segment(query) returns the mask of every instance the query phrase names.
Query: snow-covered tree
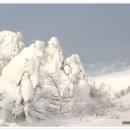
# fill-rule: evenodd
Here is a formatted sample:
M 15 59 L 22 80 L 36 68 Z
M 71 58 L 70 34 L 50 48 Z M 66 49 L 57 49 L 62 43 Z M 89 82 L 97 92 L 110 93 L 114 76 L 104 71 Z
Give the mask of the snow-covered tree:
M 52 100 L 53 97 L 53 100 L 55 96 L 56 103 L 55 103 L 51 101 L 47 101 L 50 102 L 47 106 L 47 109 L 49 106 L 49 109 L 54 109 L 56 106 L 57 110 L 56 108 L 57 113 L 61 113 L 61 109 L 64 110 L 62 109 L 63 103 L 65 107 L 65 102 L 62 101 L 67 99 L 64 98 L 69 98 L 70 96 L 70 92 L 68 95 L 68 91 L 70 86 L 70 80 L 66 74 L 64 73 L 63 68 L 63 57 L 61 48 L 59 44 L 60 44 L 59 40 L 55 37 L 52 37 L 48 42 L 49 45 L 48 46 L 46 49 L 46 55 L 45 53 L 46 59 L 46 63 L 42 66 L 41 67 L 41 74 L 43 79 L 44 89 L 43 91 L 48 91 L 49 94 L 50 92 L 48 99 Z
M 48 42 L 48 47 L 46 49 L 46 57 L 47 61 L 44 67 L 47 72 L 51 73 L 55 73 L 60 70 L 60 69 L 62 66 L 63 59 L 62 52 L 62 51 L 59 45 L 60 42 L 59 41 L 56 37 L 52 37 Z
M 65 60 L 64 66 L 64 70 L 65 72 L 68 76 L 70 80 L 73 84 L 73 91 L 74 99 L 76 99 L 76 101 L 81 101 L 81 102 L 85 101 L 85 102 L 90 100 L 90 92 L 88 82 L 87 78 L 88 80 L 88 78 L 86 74 L 80 61 L 80 59 L 78 55 L 76 54 L 72 54 L 70 57 Z
M 68 58 L 64 60 L 64 59 L 58 38 L 52 37 L 48 42 L 48 46 L 46 49 L 44 46 L 44 42 L 37 40 L 28 47 L 26 47 L 22 50 L 23 45 L 21 41 L 21 33 L 12 33 L 6 42 L 2 42 L 2 39 L 0 45 L 2 45 L 4 51 L 0 54 L 10 58 L 9 63 L 3 65 L 5 66 L 2 71 L 0 78 L 0 99 L 1 97 L 0 104 L 1 109 L 0 112 L 0 118 L 3 118 L 5 120 L 9 119 L 9 114 L 15 118 L 24 114 L 28 123 L 34 118 L 40 119 L 44 119 L 47 113 L 56 114 L 62 114 L 70 112 L 73 108 L 73 102 L 85 102 L 89 101 L 90 93 L 86 74 L 81 63 L 78 55 L 74 54 Z M 8 52 L 9 50 L 5 48 L 3 44 L 9 44 L 9 40 L 11 42 L 9 46 L 13 46 L 10 50 L 12 52 Z M 18 36 L 17 40 L 13 37 Z M 14 49 L 14 43 L 15 45 L 15 49 L 16 51 L 12 50 Z M 7 54 L 4 53 L 7 51 Z
M 41 85 L 40 84 L 39 65 L 41 59 L 43 55 L 44 42 L 40 41 L 37 41 L 34 43 L 29 47 L 24 48 L 20 53 L 11 60 L 7 66 L 3 68 L 2 74 L 0 78 L 0 84 L 2 85 L 0 91 L 1 89 L 1 94 L 3 89 L 5 94 L 3 95 L 7 95 L 7 96 L 3 98 L 2 102 L 5 104 L 1 106 L 2 108 L 0 112 L 0 113 L 4 113 L 8 112 L 6 110 L 7 108 L 11 110 L 13 109 L 17 110 L 14 107 L 14 102 L 18 111 L 19 109 L 17 108 L 23 106 L 23 111 L 25 112 L 26 118 L 26 120 L 29 116 L 31 114 L 27 112 L 30 112 L 30 108 L 29 108 L 35 92 L 36 87 Z M 20 112 L 13 111 L 13 113 L 17 115 Z M 10 104 L 10 107 L 7 107 L 7 105 Z M 16 91 L 17 90 L 19 91 Z M 20 106 L 17 106 L 18 105 Z
M 50 96 L 51 97 L 52 95 L 58 98 L 59 104 L 60 104 L 59 107 L 61 111 L 59 112 L 71 111 L 72 107 L 73 101 L 85 102 L 89 101 L 90 93 L 89 86 L 87 83 L 87 77 L 84 70 L 79 58 L 80 57 L 76 54 L 74 54 L 70 57 L 65 60 L 64 59 L 62 55 L 61 47 L 59 45 L 60 42 L 59 41 L 56 37 L 52 37 L 49 41 L 49 45 L 46 50 L 46 62 L 45 66 L 43 66 L 41 70 L 41 74 L 43 78 L 44 82 L 44 90 L 46 89 L 51 93 Z M 53 103 L 53 108 L 54 106 L 54 101 Z M 53 109 L 52 106 L 51 109 Z M 66 101 L 67 99 L 67 103 Z
M 1 31 L 0 34 L 0 75 L 1 73 L 1 72 L 4 66 L 6 66 L 13 57 L 20 53 L 21 49 L 22 50 L 24 46 L 22 35 L 22 33 L 21 32 L 17 32 L 17 33 L 9 31 Z

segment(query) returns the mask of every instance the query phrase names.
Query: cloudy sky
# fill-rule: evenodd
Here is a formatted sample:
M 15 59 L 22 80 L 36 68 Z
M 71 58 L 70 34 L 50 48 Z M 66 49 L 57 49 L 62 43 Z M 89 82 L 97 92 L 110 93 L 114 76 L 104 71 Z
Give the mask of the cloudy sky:
M 83 4 L 85 5 L 80 4 L 74 5 L 75 4 L 68 5 L 62 4 L 64 5 L 58 4 L 60 5 L 54 4 L 40 4 L 20 5 L 16 4 L 16 5 L 11 4 L 9 5 L 4 5 L 0 4 L 0 30 L 22 31 L 24 38 L 24 42 L 28 45 L 34 40 L 38 39 L 47 42 L 51 36 L 55 36 L 60 39 L 62 48 L 63 48 L 65 57 L 67 57 L 73 53 L 78 53 L 80 56 L 83 63 L 89 63 L 111 61 L 115 61 L 118 59 L 124 58 L 130 61 L 130 6 L 129 4 L 125 5 L 126 4 L 120 5 L 107 5 L 101 4 L 103 5 L 97 4 L 93 5 L 89 4 Z

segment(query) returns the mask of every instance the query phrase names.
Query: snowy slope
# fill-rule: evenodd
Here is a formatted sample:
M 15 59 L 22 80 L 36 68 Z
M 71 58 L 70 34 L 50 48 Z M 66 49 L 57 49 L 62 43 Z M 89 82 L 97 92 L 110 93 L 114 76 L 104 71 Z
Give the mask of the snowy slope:
M 130 70 L 124 70 L 126 71 L 121 71 L 110 74 L 103 75 L 94 77 L 96 86 L 98 87 L 103 83 L 107 85 L 107 86 L 111 86 L 111 89 L 113 93 L 115 93 L 119 92 L 124 89 L 128 88 L 129 85 L 130 87 Z

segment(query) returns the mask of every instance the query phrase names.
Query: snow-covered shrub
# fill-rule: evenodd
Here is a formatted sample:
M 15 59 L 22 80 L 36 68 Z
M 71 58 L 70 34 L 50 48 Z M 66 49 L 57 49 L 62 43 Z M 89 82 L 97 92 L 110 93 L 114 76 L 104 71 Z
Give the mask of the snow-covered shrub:
M 68 107 L 68 103 L 71 99 L 72 97 L 70 95 L 69 91 L 66 90 L 65 86 L 63 86 L 63 88 L 60 86 L 65 85 L 65 80 L 61 79 L 64 77 L 60 78 L 58 74 L 53 73 L 49 74 L 44 72 L 44 74 L 42 74 L 44 80 L 46 81 L 43 83 L 47 85 L 47 88 L 44 88 L 44 93 L 41 95 L 43 95 L 42 97 L 49 103 L 46 106 L 46 110 L 53 114 L 59 114 L 67 112 L 69 108 Z
M 70 100 L 70 98 L 64 97 L 60 96 L 62 97 L 57 96 L 56 93 L 53 92 L 53 91 L 46 89 L 44 89 L 42 93 L 34 99 L 32 104 L 33 112 L 33 114 L 34 112 L 33 117 L 40 120 L 55 119 L 58 117 L 60 117 L 62 116 L 63 118 L 64 114 L 71 112 L 68 110 L 71 110 L 67 107 L 71 104 L 69 104 Z
M 90 95 L 93 101 L 94 100 L 98 105 L 99 103 L 100 109 L 104 114 L 110 110 L 108 109 L 112 109 L 110 108 L 115 107 L 115 105 L 112 100 L 111 93 L 111 87 L 108 88 L 103 82 L 98 88 L 95 86 L 95 82 L 92 82 L 94 83 L 90 85 Z
M 74 116 L 82 118 L 82 117 L 87 116 L 91 116 L 95 117 L 104 115 L 105 114 L 104 109 L 103 111 L 99 103 L 93 100 L 89 101 L 91 102 L 82 103 L 84 102 L 78 102 L 73 105 L 72 114 Z
M 126 95 L 130 92 L 130 86 L 126 87 L 128 88 L 122 90 L 119 92 L 115 93 L 114 97 L 115 95 L 115 98 L 119 98 L 117 99 L 121 98 Z
M 111 87 L 108 88 L 103 82 L 98 88 L 97 86 L 96 88 L 95 83 L 92 84 L 94 85 L 90 85 L 90 96 L 95 100 L 100 103 L 107 102 L 111 100 L 111 96 L 110 91 L 111 93 Z
M 111 115 L 110 118 L 113 119 L 119 119 L 120 117 L 119 113 L 116 111 L 111 111 Z
M 98 89 L 95 85 L 95 82 L 94 81 L 90 83 L 89 84 L 90 88 L 90 92 L 91 100 L 90 100 L 87 102 L 75 102 L 73 106 L 72 113 L 75 117 L 76 116 L 82 117 L 87 115 L 90 116 L 90 115 L 95 117 L 96 116 L 102 116 L 109 112 L 109 110 L 115 106 L 113 102 L 112 103 L 112 99 L 110 93 L 110 88 L 107 88 L 105 84 L 101 84 L 101 85 Z

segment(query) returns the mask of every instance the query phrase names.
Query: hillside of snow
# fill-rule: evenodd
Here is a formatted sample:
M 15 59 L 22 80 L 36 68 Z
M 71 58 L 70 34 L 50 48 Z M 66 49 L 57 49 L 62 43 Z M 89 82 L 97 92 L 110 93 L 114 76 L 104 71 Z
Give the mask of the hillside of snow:
M 66 58 L 64 58 L 63 51 L 60 45 L 60 42 L 58 38 L 54 36 L 49 39 L 47 44 L 43 41 L 36 40 L 27 47 L 24 47 L 25 43 L 23 43 L 23 37 L 21 32 L 2 31 L 0 34 L 0 126 L 10 126 L 14 127 L 19 126 L 87 126 L 122 126 L 121 120 L 129 120 L 128 114 L 130 111 L 129 96 L 130 98 L 130 70 L 122 71 L 104 75 L 93 77 L 89 76 L 85 70 L 78 54 L 73 54 Z
M 99 76 L 94 77 L 96 86 L 98 87 L 103 83 L 108 87 L 110 87 L 113 94 L 114 94 L 121 91 L 122 90 L 127 89 L 130 85 L 130 70 L 123 70 L 125 71 L 114 72 L 116 73 L 107 74 Z

